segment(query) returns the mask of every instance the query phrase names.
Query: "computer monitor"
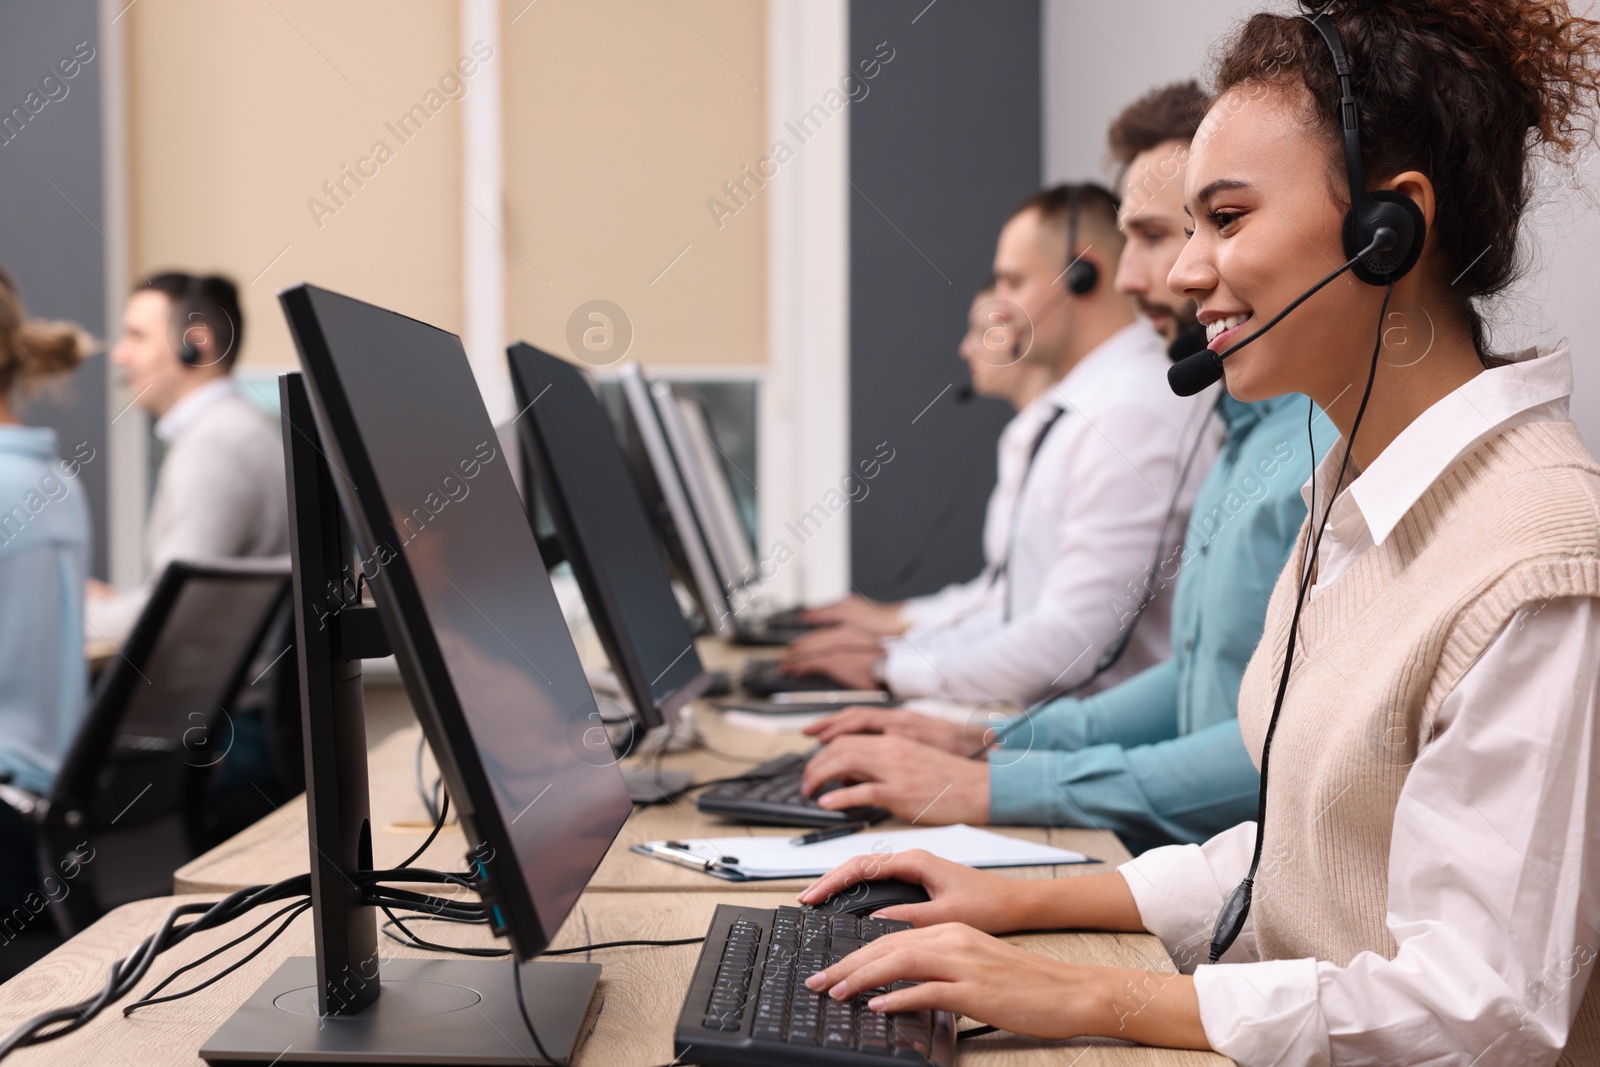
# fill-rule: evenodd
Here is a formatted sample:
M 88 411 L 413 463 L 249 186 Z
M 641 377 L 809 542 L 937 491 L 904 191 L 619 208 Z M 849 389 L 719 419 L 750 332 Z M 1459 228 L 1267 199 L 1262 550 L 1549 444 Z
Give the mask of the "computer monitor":
M 693 509 L 685 482 L 669 443 L 659 409 L 640 366 L 630 363 L 619 367 L 619 379 L 624 400 L 624 435 L 635 480 L 672 559 L 676 555 L 679 575 L 699 605 L 709 627 L 719 636 L 731 637 L 735 634 L 734 605 L 730 602 L 711 555 L 707 537 Z
M 703 668 L 671 584 L 668 565 L 610 423 L 586 375 L 578 367 L 527 344 L 518 342 L 507 350 L 519 416 L 519 439 L 532 462 L 533 479 L 553 518 L 563 555 L 570 564 L 602 643 L 621 684 L 646 728 L 659 727 L 710 686 L 711 678 Z
M 510 967 L 478 961 L 381 959 L 376 952 L 374 910 L 362 902 L 347 867 L 372 861 L 359 695 L 360 630 L 345 616 L 367 610 L 335 600 L 335 612 L 317 610 L 331 593 L 320 586 L 346 556 L 312 514 L 343 515 L 386 635 L 472 851 L 469 861 L 495 928 L 520 962 L 542 952 L 566 918 L 633 809 L 615 760 L 587 758 L 583 740 L 600 716 L 502 453 L 459 338 L 422 322 L 306 284 L 280 294 L 305 374 L 285 378 L 285 437 L 290 458 L 296 585 L 307 706 L 310 822 L 319 965 L 314 972 L 292 959 L 201 1050 L 212 1063 L 348 1059 L 361 1062 L 521 1062 L 533 1054 L 511 993 Z M 571 1048 L 597 978 L 563 963 L 520 963 L 527 1009 L 554 1055 Z M 336 977 L 325 953 L 356 969 L 357 997 L 333 997 Z M 446 987 L 471 992 L 477 1011 L 450 1011 L 438 1007 Z M 334 733 L 326 732 L 318 700 L 342 718 Z M 340 767 L 317 762 L 343 744 Z M 325 465 L 320 493 L 305 469 Z
M 685 483 L 688 499 L 701 528 L 706 534 L 710 554 L 724 589 L 733 592 L 759 582 L 758 564 L 736 502 L 710 420 L 702 402 L 668 383 L 657 381 L 651 388 L 669 444 Z

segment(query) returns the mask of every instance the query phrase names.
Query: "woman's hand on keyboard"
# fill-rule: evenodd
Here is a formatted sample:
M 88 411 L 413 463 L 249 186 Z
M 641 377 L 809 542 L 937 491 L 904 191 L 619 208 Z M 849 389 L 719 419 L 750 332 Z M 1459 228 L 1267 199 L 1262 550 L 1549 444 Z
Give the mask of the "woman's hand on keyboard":
M 882 854 L 866 854 L 853 858 L 824 875 L 800 894 L 800 903 L 816 905 L 841 892 L 848 894 L 857 883 L 893 878 L 922 886 L 931 899 L 925 903 L 891 905 L 874 914 L 880 917 L 910 922 L 920 927 L 957 921 L 994 933 L 1034 928 L 1037 887 L 1051 884 L 1047 881 L 1023 880 L 1000 876 L 946 860 L 920 849 Z
M 903 1012 L 933 1009 L 958 1012 L 973 1019 L 1017 1034 L 1056 1039 L 1099 1034 L 1167 1047 L 1208 1048 L 1191 976 L 1075 964 L 1042 956 L 961 924 L 950 923 L 884 935 L 807 980 L 807 986 L 840 1000 L 903 982 L 919 983 L 873 996 L 868 1005 L 877 1012 Z

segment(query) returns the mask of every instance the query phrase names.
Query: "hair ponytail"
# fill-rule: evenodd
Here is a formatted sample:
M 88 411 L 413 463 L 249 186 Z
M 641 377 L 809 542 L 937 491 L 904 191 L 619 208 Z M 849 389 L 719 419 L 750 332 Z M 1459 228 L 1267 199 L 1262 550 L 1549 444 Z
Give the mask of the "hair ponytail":
M 0 267 L 0 400 L 17 388 L 30 389 L 45 380 L 72 371 L 92 349 L 92 341 L 82 329 L 71 323 L 29 319 L 15 285 L 9 274 Z

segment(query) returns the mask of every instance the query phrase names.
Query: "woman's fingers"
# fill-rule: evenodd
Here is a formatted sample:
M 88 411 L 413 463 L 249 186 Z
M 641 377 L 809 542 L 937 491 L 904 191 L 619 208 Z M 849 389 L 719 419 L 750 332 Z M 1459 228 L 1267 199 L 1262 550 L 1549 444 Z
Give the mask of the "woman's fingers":
M 934 858 L 922 849 L 895 853 L 865 853 L 847 860 L 819 878 L 799 894 L 800 903 L 816 904 L 859 882 L 895 878 L 922 885 L 925 861 Z
M 960 1000 L 962 987 L 958 982 L 928 981 L 902 989 L 890 991 L 871 998 L 867 1003 L 871 1010 L 884 1013 L 926 1010 L 939 1010 L 966 1011 Z
M 817 984 L 834 999 L 848 999 L 902 981 L 923 982 L 928 981 L 955 980 L 958 976 L 951 973 L 953 961 L 940 953 L 917 947 L 891 948 L 886 953 L 851 967 L 845 965 L 864 949 L 836 965 L 837 974 L 829 974 L 829 978 Z

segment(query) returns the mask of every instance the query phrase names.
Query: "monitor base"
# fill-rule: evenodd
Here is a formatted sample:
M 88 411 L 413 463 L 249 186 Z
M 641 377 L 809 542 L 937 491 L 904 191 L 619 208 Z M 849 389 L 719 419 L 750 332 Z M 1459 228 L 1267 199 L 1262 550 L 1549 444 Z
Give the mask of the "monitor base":
M 291 957 L 201 1046 L 200 1055 L 211 1065 L 332 1063 L 369 1064 L 523 1065 L 545 1063 L 539 1056 L 517 1005 L 508 961 L 388 958 L 379 965 L 380 994 L 373 1004 L 354 1016 L 318 1016 L 316 960 L 312 957 Z M 528 1013 L 547 1052 L 569 1063 L 600 976 L 598 963 L 533 961 L 522 964 L 522 986 Z
M 623 768 L 623 774 L 630 796 L 634 803 L 656 803 L 683 793 L 692 785 L 693 772 L 645 767 Z

